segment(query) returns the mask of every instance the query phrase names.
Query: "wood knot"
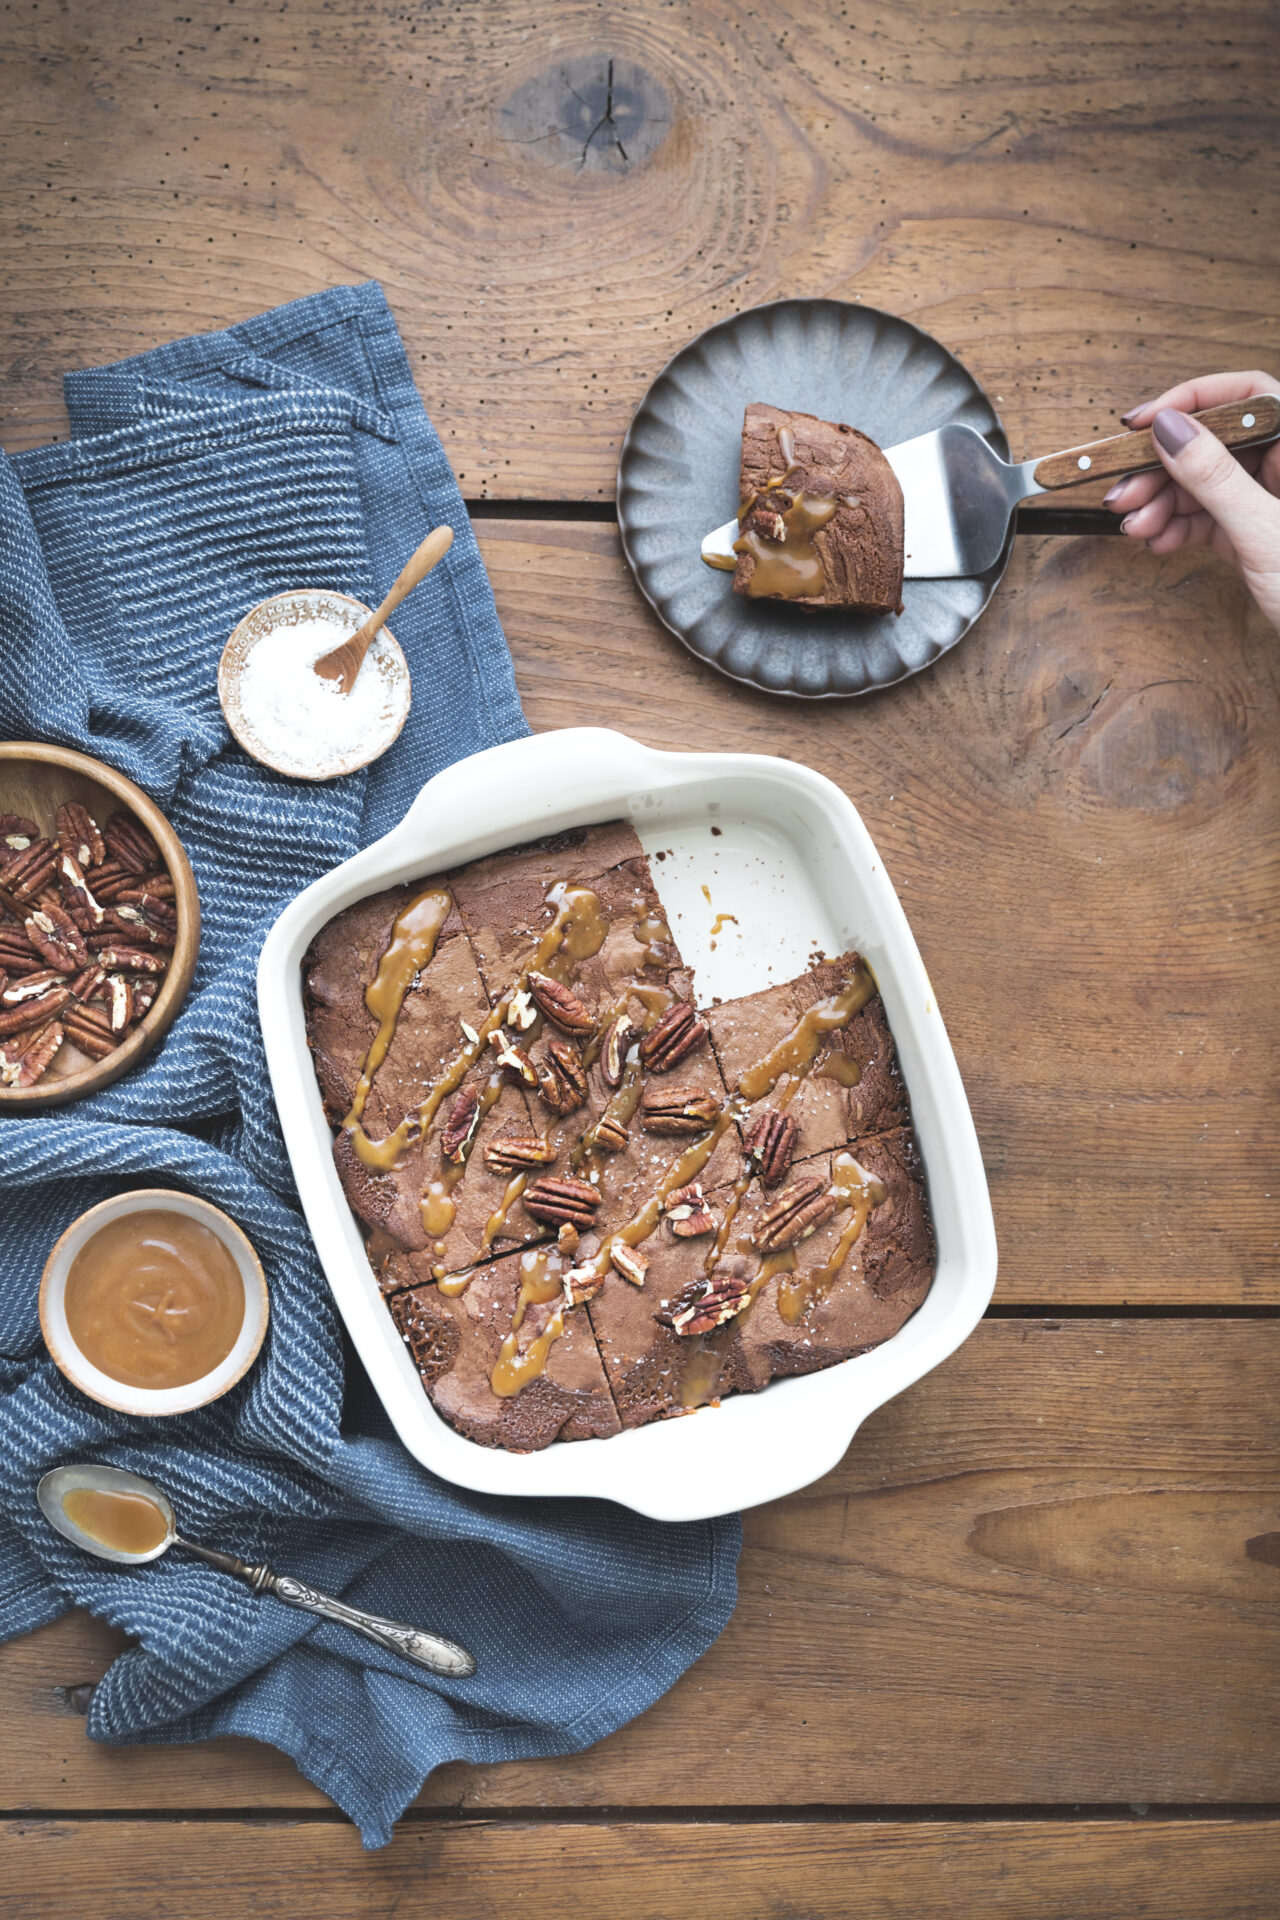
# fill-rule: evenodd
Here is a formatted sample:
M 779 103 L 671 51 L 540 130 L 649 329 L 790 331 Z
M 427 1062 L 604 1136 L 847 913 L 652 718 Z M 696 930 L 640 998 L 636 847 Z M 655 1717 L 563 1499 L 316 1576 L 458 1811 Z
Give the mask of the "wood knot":
M 671 101 L 663 86 L 633 61 L 614 55 L 582 55 L 563 60 L 522 84 L 502 107 L 498 123 L 505 138 L 575 172 L 624 173 L 642 164 L 660 145 L 671 125 Z

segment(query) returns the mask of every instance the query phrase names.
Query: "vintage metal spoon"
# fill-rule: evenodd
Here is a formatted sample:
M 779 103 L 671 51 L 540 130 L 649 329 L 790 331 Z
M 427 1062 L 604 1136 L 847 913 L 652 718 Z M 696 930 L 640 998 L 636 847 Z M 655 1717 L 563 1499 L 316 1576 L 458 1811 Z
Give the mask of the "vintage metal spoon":
M 264 1564 L 247 1564 L 238 1557 L 185 1540 L 177 1532 L 173 1505 L 160 1487 L 143 1477 L 116 1468 L 87 1463 L 60 1467 L 42 1476 L 36 1497 L 46 1520 L 61 1535 L 84 1550 L 116 1564 L 137 1565 L 157 1559 L 174 1545 L 225 1573 L 242 1579 L 256 1592 L 353 1629 L 377 1645 L 429 1671 L 453 1678 L 468 1678 L 476 1672 L 476 1659 L 457 1643 L 415 1627 L 354 1608 Z
M 354 634 L 314 662 L 314 670 L 321 678 L 337 680 L 344 695 L 352 691 L 366 653 L 382 626 L 402 601 L 432 570 L 449 550 L 453 540 L 453 528 L 442 524 L 430 532 L 407 562 L 384 600 L 368 617 Z

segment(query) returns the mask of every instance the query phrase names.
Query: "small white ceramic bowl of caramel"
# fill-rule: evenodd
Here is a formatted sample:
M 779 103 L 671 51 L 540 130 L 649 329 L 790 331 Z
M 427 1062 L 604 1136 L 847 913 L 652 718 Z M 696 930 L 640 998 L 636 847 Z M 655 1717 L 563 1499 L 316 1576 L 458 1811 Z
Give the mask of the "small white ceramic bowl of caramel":
M 115 1410 L 141 1417 L 173 1416 L 212 1403 L 243 1378 L 261 1348 L 270 1313 L 265 1276 L 251 1242 L 230 1217 L 200 1197 L 166 1189 L 142 1189 L 121 1194 L 84 1212 L 66 1229 L 49 1254 L 39 1290 L 41 1331 L 52 1359 L 67 1379 L 88 1397 Z

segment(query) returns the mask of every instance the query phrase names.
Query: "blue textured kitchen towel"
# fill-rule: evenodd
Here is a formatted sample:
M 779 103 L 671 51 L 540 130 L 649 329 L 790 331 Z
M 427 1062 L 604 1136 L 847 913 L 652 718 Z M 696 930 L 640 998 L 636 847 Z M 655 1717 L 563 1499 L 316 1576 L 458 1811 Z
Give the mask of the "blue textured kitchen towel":
M 297 1202 L 269 1090 L 253 989 L 260 940 L 291 895 L 396 823 L 422 784 L 444 765 L 526 730 L 487 579 L 448 462 L 419 400 L 383 293 L 369 285 L 324 292 L 219 334 L 191 338 L 66 381 L 72 439 L 0 463 L 0 727 L 6 737 L 54 740 L 99 756 L 129 774 L 163 806 L 191 856 L 204 906 L 202 953 L 193 991 L 166 1041 L 143 1068 L 97 1096 L 44 1117 L 0 1119 L 0 1637 L 14 1636 L 81 1604 L 134 1638 L 93 1693 L 88 1732 L 106 1743 L 188 1742 L 232 1732 L 275 1744 L 359 1824 L 367 1845 L 381 1844 L 431 1768 L 454 1758 L 482 1762 L 579 1750 L 646 1708 L 711 1644 L 734 1607 L 738 1521 L 662 1527 L 606 1503 L 498 1501 L 438 1481 L 403 1452 L 341 1335 Z M 198 1191 L 236 1217 L 256 1244 L 269 1277 L 273 1324 L 261 1359 L 244 1384 L 212 1408 L 182 1419 L 134 1423 L 86 1401 L 52 1368 L 39 1339 L 36 1290 L 47 1248 L 84 1207 L 131 1186 L 160 1184 Z M 229 739 L 215 696 L 215 667 L 227 633 L 252 603 L 290 586 L 324 584 L 376 602 L 429 525 L 443 520 L 457 532 L 451 555 L 395 618 L 416 688 L 411 719 L 395 748 L 372 769 L 319 788 L 278 778 L 247 760 Z M 169 1490 L 190 1536 L 275 1566 L 363 1606 L 456 1636 L 479 1657 L 475 1680 L 445 1683 L 177 1554 L 136 1572 L 107 1567 L 53 1536 L 34 1505 L 37 1478 L 52 1465 L 89 1456 L 153 1475 Z

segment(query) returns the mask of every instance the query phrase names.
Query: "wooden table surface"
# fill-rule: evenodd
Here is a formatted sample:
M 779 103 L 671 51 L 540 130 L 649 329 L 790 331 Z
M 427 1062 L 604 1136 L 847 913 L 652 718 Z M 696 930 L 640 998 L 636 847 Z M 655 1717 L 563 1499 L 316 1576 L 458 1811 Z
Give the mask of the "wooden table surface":
M 1002 1253 L 995 1308 L 957 1356 L 874 1417 L 827 1480 L 747 1516 L 739 1610 L 719 1643 L 649 1714 L 582 1756 L 440 1773 L 378 1856 L 276 1752 L 247 1743 L 110 1751 L 84 1739 L 83 1697 L 119 1643 L 82 1614 L 0 1650 L 1 1874 L 25 1920 L 227 1916 L 674 1916 L 1264 1916 L 1280 1911 L 1280 1457 L 1276 1159 L 1278 646 L 1232 575 L 1199 555 L 1157 559 L 1114 540 L 1023 537 L 989 614 L 933 671 L 882 696 L 813 710 L 750 693 L 697 664 L 650 618 L 623 564 L 609 512 L 620 436 L 655 369 L 716 316 L 787 294 L 837 295 L 907 314 L 956 350 L 995 397 L 1019 456 L 1105 433 L 1127 405 L 1188 372 L 1278 363 L 1277 33 L 1268 0 L 1071 0 L 1050 9 L 1007 0 L 791 0 L 779 7 L 720 0 L 184 0 L 16 0 L 2 11 L 0 437 L 9 450 L 66 435 L 60 375 L 323 287 L 373 276 L 387 289 L 422 393 L 473 508 L 532 725 L 614 724 L 653 744 L 767 751 L 819 767 L 854 797 L 899 887 L 949 1024 L 989 1169 Z

